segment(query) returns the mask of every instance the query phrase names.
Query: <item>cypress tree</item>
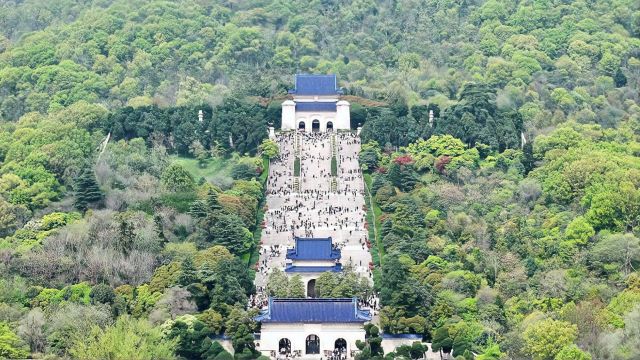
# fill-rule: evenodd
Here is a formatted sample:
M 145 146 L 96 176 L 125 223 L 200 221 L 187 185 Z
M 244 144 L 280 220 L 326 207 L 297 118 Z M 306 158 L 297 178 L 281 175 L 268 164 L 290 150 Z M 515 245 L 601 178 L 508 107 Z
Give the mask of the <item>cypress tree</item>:
M 618 68 L 614 76 L 615 87 L 619 88 L 627 85 L 627 78 L 620 68 Z
M 104 196 L 97 183 L 94 172 L 90 169 L 86 169 L 76 181 L 76 194 L 75 207 L 83 212 L 86 211 L 89 205 L 102 201 Z

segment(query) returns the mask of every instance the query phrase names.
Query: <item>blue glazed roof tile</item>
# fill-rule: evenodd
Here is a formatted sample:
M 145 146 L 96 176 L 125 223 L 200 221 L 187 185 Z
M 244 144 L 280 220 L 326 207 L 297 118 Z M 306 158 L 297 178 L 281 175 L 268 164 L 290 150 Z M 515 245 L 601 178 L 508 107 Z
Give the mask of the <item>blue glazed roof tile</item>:
M 259 315 L 255 320 L 265 323 L 363 323 L 372 319 L 369 311 L 358 310 L 356 298 L 310 299 L 286 299 L 270 298 L 268 308 Z
M 298 74 L 295 77 L 295 89 L 288 92 L 290 93 L 300 95 L 335 95 L 343 93 L 337 88 L 337 79 L 335 74 L 331 75 Z
M 331 237 L 325 238 L 305 238 L 295 237 L 295 248 L 287 250 L 286 258 L 293 260 L 335 260 L 341 258 L 341 251 L 333 247 Z
M 337 108 L 336 106 L 336 102 L 296 102 L 296 111 L 301 112 L 323 111 L 324 112 L 336 112 Z

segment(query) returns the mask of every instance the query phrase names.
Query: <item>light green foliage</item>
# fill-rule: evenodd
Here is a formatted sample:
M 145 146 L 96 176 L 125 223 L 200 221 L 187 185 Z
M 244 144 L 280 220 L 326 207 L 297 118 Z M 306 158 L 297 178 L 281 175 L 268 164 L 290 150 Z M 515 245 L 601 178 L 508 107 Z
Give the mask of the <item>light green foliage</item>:
M 144 319 L 137 320 L 127 317 L 120 317 L 115 324 L 104 329 L 97 327 L 92 328 L 90 332 L 76 339 L 70 350 L 71 356 L 75 359 L 82 359 L 91 358 L 100 359 L 105 358 L 117 360 L 167 360 L 176 358 L 173 351 L 176 343 L 162 338 L 159 328 L 154 328 Z
M 269 139 L 265 139 L 259 147 L 259 150 L 262 155 L 267 157 L 271 159 L 279 155 L 279 149 L 278 144 L 274 141 Z
M 535 323 L 528 326 L 523 333 L 524 345 L 524 351 L 535 359 L 545 360 L 546 359 L 553 359 L 564 347 L 569 345 L 576 339 L 577 333 L 577 328 L 575 325 L 562 321 L 547 319 Z
M 267 282 L 267 293 L 271 296 L 278 297 L 301 298 L 306 297 L 306 288 L 300 276 L 296 276 L 289 278 L 288 276 L 278 269 L 274 269 L 269 275 Z
M 12 330 L 6 322 L 0 322 L 0 357 L 10 359 L 14 359 L 27 358 L 29 355 L 28 347 L 22 341 Z
M 585 352 L 580 349 L 575 345 L 569 345 L 561 349 L 559 353 L 555 356 L 554 360 L 591 360 L 592 358 L 590 354 Z
M 181 166 L 177 164 L 173 163 L 166 168 L 162 174 L 161 178 L 163 186 L 169 191 L 176 192 L 193 191 L 195 187 L 195 183 L 192 175 Z
M 570 223 L 569 223 L 565 231 L 565 237 L 569 240 L 574 241 L 581 245 L 586 245 L 589 239 L 595 235 L 595 232 L 592 226 L 582 217 L 577 217 Z

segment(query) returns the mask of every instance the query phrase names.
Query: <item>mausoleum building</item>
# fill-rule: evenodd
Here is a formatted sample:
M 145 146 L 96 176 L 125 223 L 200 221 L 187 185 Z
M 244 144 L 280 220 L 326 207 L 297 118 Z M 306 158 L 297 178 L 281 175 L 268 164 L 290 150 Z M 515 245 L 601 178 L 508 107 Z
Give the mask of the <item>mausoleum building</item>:
M 357 349 L 355 346 L 356 340 L 364 340 L 365 336 L 364 323 L 372 320 L 369 311 L 359 309 L 357 300 L 348 298 L 318 299 L 280 299 L 270 298 L 268 307 L 255 319 L 261 323 L 261 334 L 258 345 L 259 350 L 265 355 L 273 359 L 282 358 L 289 356 L 312 359 L 327 358 L 333 354 L 340 353 L 352 358 Z
M 289 91 L 291 98 L 282 103 L 282 130 L 291 130 L 296 129 L 308 132 L 323 132 L 350 129 L 350 103 L 341 99 L 342 91 L 338 88 L 336 75 L 324 75 L 296 74 L 295 79 L 295 89 Z

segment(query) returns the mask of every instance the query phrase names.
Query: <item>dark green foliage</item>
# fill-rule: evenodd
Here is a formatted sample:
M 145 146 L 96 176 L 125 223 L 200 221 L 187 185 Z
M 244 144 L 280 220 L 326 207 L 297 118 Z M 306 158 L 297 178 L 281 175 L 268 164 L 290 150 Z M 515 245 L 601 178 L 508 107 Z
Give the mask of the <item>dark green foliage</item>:
M 208 247 L 214 244 L 223 245 L 230 251 L 235 254 L 241 254 L 250 248 L 253 239 L 252 235 L 244 225 L 242 221 L 238 216 L 231 214 L 225 214 L 220 212 L 216 212 L 207 216 L 207 217 L 201 224 L 201 236 L 198 240 L 202 247 Z
M 337 160 L 335 156 L 334 155 L 331 159 L 331 176 L 333 176 L 333 177 L 337 176 Z
M 373 140 L 382 145 L 390 144 L 394 146 L 405 146 L 422 136 L 425 129 L 418 124 L 413 118 L 405 116 L 400 117 L 390 109 L 385 108 L 380 110 L 376 110 L 367 120 L 363 127 L 361 135 L 363 143 Z
M 502 151 L 508 148 L 519 148 L 521 134 L 523 130 L 523 121 L 520 114 L 512 111 L 499 111 L 496 106 L 495 94 L 496 90 L 486 85 L 473 83 L 469 83 L 463 89 L 458 98 L 458 103 L 444 111 L 442 119 L 437 122 L 435 129 L 436 133 L 453 135 L 471 146 L 477 143 L 489 144 L 494 150 Z
M 183 260 L 180 266 L 180 274 L 178 278 L 178 284 L 184 287 L 186 287 L 193 283 L 197 282 L 197 276 L 195 267 L 191 258 L 187 258 Z
M 621 68 L 618 68 L 614 76 L 614 78 L 615 86 L 619 88 L 619 87 L 623 87 L 627 85 L 627 78 L 623 72 Z
M 213 358 L 215 360 L 234 360 L 234 357 L 230 353 L 226 351 L 223 351 Z
M 93 303 L 98 303 L 109 304 L 113 302 L 115 298 L 115 293 L 113 289 L 109 285 L 105 284 L 98 284 L 93 286 L 91 290 L 90 296 Z
M 92 169 L 86 169 L 76 181 L 75 188 L 75 202 L 74 204 L 76 208 L 82 211 L 86 211 L 89 205 L 97 204 L 103 200 L 104 195 L 98 185 L 95 176 L 95 174 Z
M 209 349 L 214 346 L 210 344 L 208 337 L 211 333 L 208 327 L 202 322 L 198 320 L 194 320 L 190 325 L 180 320 L 178 320 L 173 323 L 167 336 L 170 339 L 174 339 L 177 341 L 176 354 L 185 358 L 197 360 L 202 359 L 206 359 Z
M 356 360 L 365 360 L 376 359 L 381 358 L 385 350 L 381 347 L 382 339 L 379 333 L 379 329 L 375 325 L 371 324 L 367 324 L 364 326 L 365 332 L 365 341 L 363 342 L 359 340 L 356 341 L 356 345 L 361 352 L 356 355 Z
M 242 154 L 247 153 L 255 154 L 263 139 L 267 138 L 267 126 L 264 115 L 264 108 L 255 103 L 239 100 L 244 96 L 235 94 L 227 98 L 222 105 L 216 108 L 214 114 L 209 130 L 215 140 L 226 148 L 231 148 L 230 137 L 232 141 L 234 150 Z
M 301 168 L 300 162 L 300 158 L 298 157 L 297 156 L 294 160 L 294 176 L 298 177 L 299 175 L 300 177 L 300 166 Z
M 238 180 L 250 180 L 258 175 L 255 167 L 250 164 L 246 163 L 239 163 L 234 165 L 232 169 L 232 175 L 233 179 Z

